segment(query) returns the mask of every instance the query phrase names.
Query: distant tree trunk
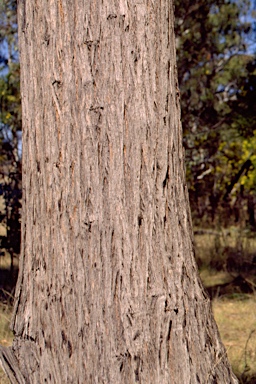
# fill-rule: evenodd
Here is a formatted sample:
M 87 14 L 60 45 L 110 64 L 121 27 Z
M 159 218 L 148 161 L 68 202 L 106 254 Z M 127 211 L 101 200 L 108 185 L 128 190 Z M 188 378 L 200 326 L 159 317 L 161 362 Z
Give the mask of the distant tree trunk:
M 19 5 L 19 30 L 22 76 L 23 122 L 23 198 L 22 253 L 12 326 L 15 333 L 14 345 L 8 349 L 1 348 L 2 363 L 13 383 L 141 383 L 146 384 L 223 383 L 237 383 L 229 364 L 213 318 L 209 298 L 202 289 L 193 255 L 192 232 L 187 191 L 185 181 L 176 67 L 172 1 L 119 1 L 73 0 L 44 1 L 20 0 Z

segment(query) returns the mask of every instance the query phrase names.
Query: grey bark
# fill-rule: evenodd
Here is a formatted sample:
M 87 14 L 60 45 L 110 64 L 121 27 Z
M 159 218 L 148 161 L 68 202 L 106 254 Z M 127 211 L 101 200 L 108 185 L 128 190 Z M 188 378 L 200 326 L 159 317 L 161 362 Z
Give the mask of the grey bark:
M 193 239 L 187 191 L 185 180 L 175 53 L 172 1 L 82 0 L 34 1 L 19 1 L 18 17 L 22 84 L 23 121 L 23 196 L 22 251 L 12 326 L 15 336 L 12 348 L 0 350 L 2 362 L 13 383 L 136 383 L 151 384 L 238 383 L 233 375 L 212 314 L 210 302 L 201 285 L 193 255 Z

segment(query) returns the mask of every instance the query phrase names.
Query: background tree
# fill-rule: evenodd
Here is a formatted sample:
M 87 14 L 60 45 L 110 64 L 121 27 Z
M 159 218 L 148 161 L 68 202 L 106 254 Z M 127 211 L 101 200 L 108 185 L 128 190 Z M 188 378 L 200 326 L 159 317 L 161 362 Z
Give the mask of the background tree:
M 1 206 L 0 218 L 0 222 L 6 229 L 6 235 L 1 237 L 0 245 L 2 249 L 1 254 L 4 249 L 11 255 L 11 268 L 13 271 L 13 264 L 14 256 L 19 254 L 20 250 L 20 219 L 21 197 L 21 113 L 20 100 L 19 77 L 19 61 L 17 47 L 17 8 L 16 1 L 9 0 L 0 1 L 0 98 L 1 102 L 0 117 L 0 193 L 3 197 L 3 206 Z
M 251 13 L 251 1 L 214 1 L 210 0 L 195 2 L 188 0 L 182 3 L 176 0 L 176 29 L 178 52 L 178 68 L 182 107 L 182 121 L 185 134 L 184 142 L 186 149 L 186 156 L 188 170 L 187 174 L 194 224 L 202 227 L 202 220 L 210 226 L 223 225 L 229 226 L 235 222 L 242 226 L 249 224 L 255 229 L 255 221 L 252 214 L 254 208 L 244 212 L 249 200 L 253 204 L 255 192 L 254 159 L 253 152 L 249 153 L 245 148 L 252 145 L 255 135 L 256 122 L 255 111 L 255 57 L 249 53 L 253 39 L 254 24 L 251 18 L 246 17 Z M 243 221 L 246 216 L 247 222 Z
M 174 23 L 171 1 L 137 3 L 88 1 L 75 0 L 50 3 L 28 1 L 19 3 L 19 31 L 22 78 L 23 122 L 23 242 L 13 324 L 15 340 L 11 349 L 0 348 L 2 362 L 13 383 L 68 383 L 73 382 L 140 383 L 192 383 L 205 382 L 238 383 L 232 373 L 213 318 L 209 300 L 202 288 L 193 256 L 192 233 L 184 171 L 175 53 Z

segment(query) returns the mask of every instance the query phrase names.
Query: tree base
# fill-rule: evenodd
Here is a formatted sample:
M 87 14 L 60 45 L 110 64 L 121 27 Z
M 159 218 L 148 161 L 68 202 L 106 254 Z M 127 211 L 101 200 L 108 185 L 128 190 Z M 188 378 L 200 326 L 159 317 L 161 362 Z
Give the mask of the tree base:
M 0 360 L 2 368 L 6 374 L 12 384 L 26 384 L 25 378 L 23 376 L 19 368 L 18 362 L 13 352 L 11 347 L 4 347 L 0 346 Z

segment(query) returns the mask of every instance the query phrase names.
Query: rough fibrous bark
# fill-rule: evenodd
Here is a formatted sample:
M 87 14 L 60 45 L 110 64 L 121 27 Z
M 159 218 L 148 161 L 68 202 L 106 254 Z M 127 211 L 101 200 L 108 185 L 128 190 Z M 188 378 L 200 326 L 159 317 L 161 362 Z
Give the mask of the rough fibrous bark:
M 87 0 L 19 1 L 19 34 L 21 61 L 23 118 L 23 199 L 22 252 L 14 315 L 12 325 L 15 335 L 13 346 L 9 350 L 1 349 L 2 362 L 13 383 L 136 383 L 151 384 L 238 383 L 232 373 L 213 318 L 209 300 L 201 286 L 193 256 L 192 232 L 184 173 L 173 25 L 172 1 Z

